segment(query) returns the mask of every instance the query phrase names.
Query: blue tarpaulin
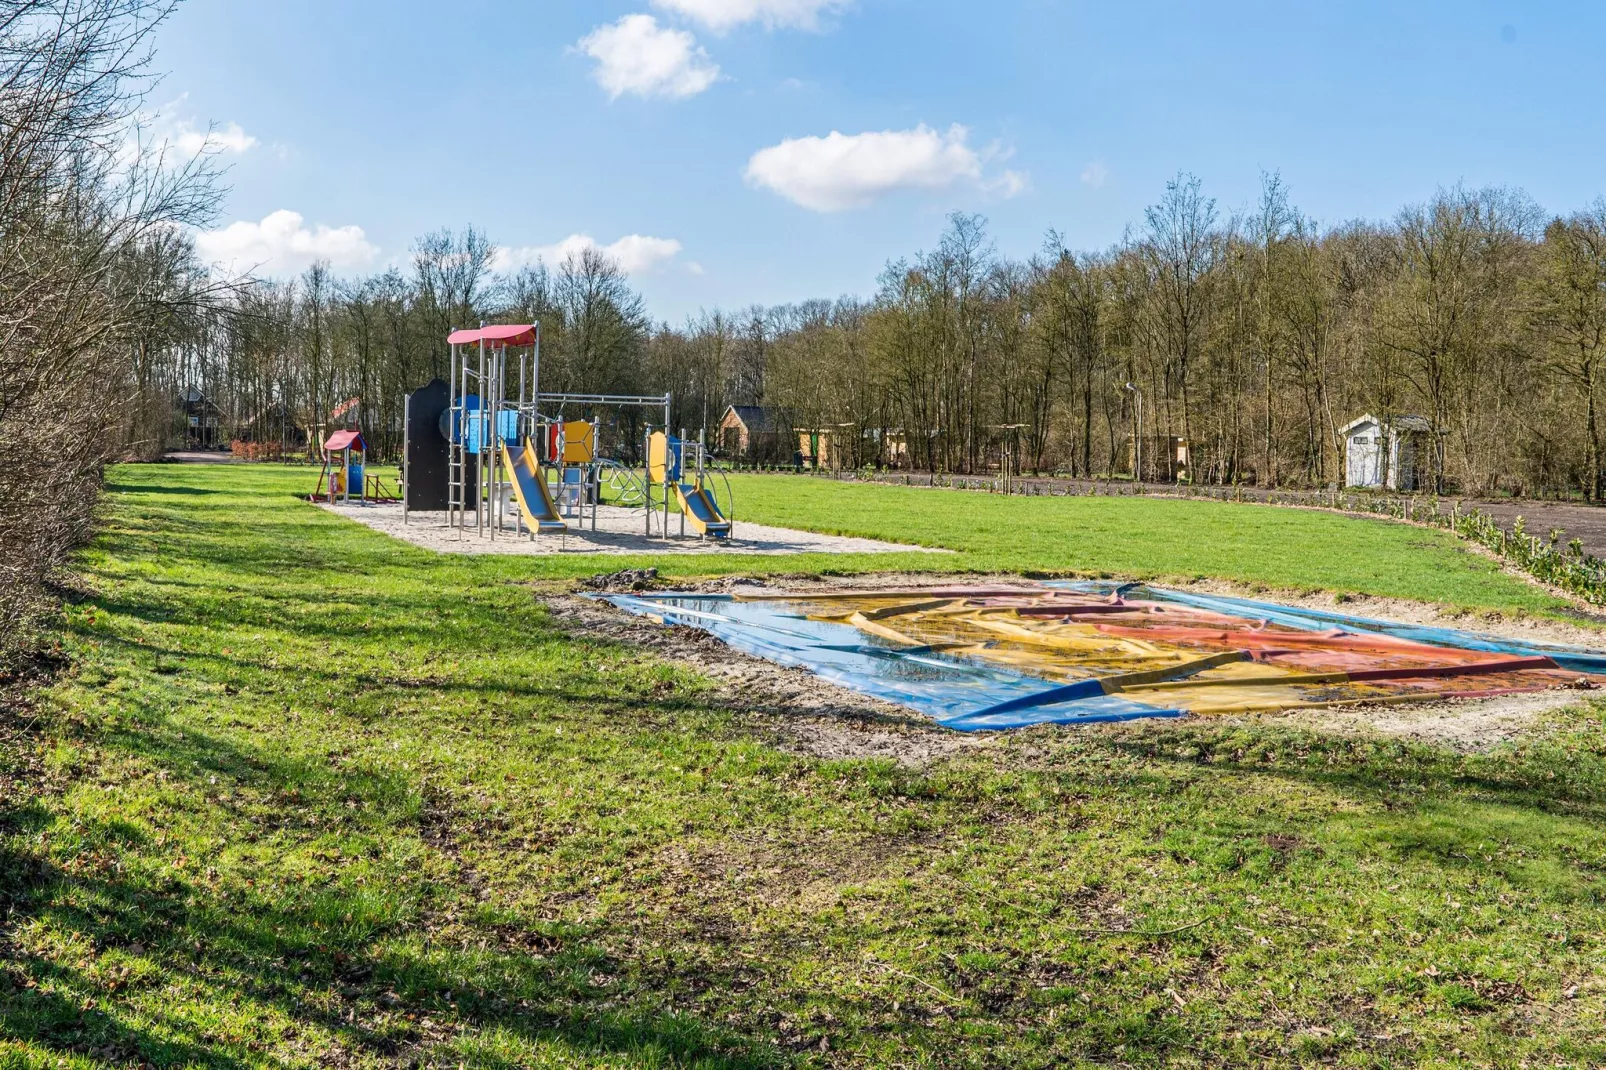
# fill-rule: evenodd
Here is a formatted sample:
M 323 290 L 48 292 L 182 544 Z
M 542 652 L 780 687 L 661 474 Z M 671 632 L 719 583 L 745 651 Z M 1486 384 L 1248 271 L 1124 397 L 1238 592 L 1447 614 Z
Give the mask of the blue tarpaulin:
M 806 669 L 843 686 L 925 713 L 940 724 L 959 730 L 1006 729 L 1045 723 L 1072 724 L 1184 715 L 1184 710 L 1159 708 L 1130 700 L 1098 678 L 1066 681 L 1037 676 L 944 646 L 912 646 L 846 621 L 811 619 L 798 611 L 810 596 L 800 591 L 795 602 L 785 598 L 748 601 L 728 595 L 689 593 L 599 596 L 626 610 L 707 631 L 735 649 L 781 664 Z M 1071 592 L 1102 600 L 1115 594 L 1134 602 L 1161 602 L 1290 629 L 1384 636 L 1442 647 L 1523 657 L 1544 657 L 1567 671 L 1606 675 L 1606 654 L 1578 648 L 1508 639 L 1458 630 L 1397 623 L 1259 601 L 1106 581 L 1062 581 L 1042 584 L 1040 590 Z
M 1046 587 L 1092 594 L 1110 594 L 1119 588 L 1128 597 L 1175 603 L 1203 610 L 1310 631 L 1325 631 L 1337 628 L 1350 633 L 1382 635 L 1439 646 L 1521 656 L 1547 656 L 1561 668 L 1588 674 L 1606 674 L 1606 654 L 1576 647 L 1511 639 L 1460 630 L 1378 620 L 1318 609 L 1294 607 L 1234 597 L 1193 593 L 1143 585 L 1077 581 L 1050 581 Z
M 652 594 L 598 596 L 628 611 L 707 631 L 733 648 L 784 665 L 806 669 L 834 683 L 923 712 L 946 727 L 966 731 L 1016 728 L 1045 723 L 1072 724 L 1183 716 L 1183 710 L 1160 709 L 1102 693 L 1095 680 L 1066 688 L 1050 686 L 1046 680 L 921 647 L 902 647 L 868 635 L 850 624 L 812 620 L 786 610 L 785 603 L 736 601 L 725 595 Z

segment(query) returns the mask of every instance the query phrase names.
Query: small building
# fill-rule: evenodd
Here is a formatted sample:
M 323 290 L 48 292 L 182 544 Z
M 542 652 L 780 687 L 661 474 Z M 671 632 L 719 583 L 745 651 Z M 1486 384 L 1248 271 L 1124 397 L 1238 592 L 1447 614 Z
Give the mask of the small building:
M 798 450 L 795 456 L 799 467 L 834 470 L 841 467 L 841 456 L 837 446 L 836 435 L 834 429 L 798 429 Z
M 1368 412 L 1339 429 L 1346 442 L 1345 467 L 1345 486 L 1353 488 L 1370 488 L 1415 492 L 1421 484 L 1421 468 L 1428 455 L 1432 431 L 1430 423 L 1418 415 L 1402 415 L 1382 420 Z
M 902 428 L 868 428 L 863 433 L 867 446 L 867 453 L 874 457 L 877 464 L 890 469 L 900 469 L 909 467 L 910 463 L 907 434 Z
M 776 410 L 766 406 L 748 405 L 732 405 L 727 407 L 718 426 L 716 442 L 721 455 L 757 462 L 782 460 L 785 452 L 784 421 Z
M 1178 436 L 1149 434 L 1139 439 L 1131 436 L 1127 438 L 1128 468 L 1140 482 L 1176 483 L 1191 480 L 1191 455 L 1188 441 Z
M 209 450 L 220 446 L 220 430 L 222 423 L 222 412 L 200 389 L 191 386 L 179 394 L 179 404 L 185 448 Z

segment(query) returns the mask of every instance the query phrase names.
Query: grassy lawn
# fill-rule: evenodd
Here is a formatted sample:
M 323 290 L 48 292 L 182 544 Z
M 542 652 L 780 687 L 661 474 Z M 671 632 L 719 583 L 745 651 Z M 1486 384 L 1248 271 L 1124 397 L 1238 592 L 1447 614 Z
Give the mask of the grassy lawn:
M 1210 501 L 1130 497 L 1001 497 L 981 493 L 865 484 L 797 476 L 770 476 L 733 479 L 739 519 L 963 551 L 952 567 L 1017 571 L 1071 571 L 1141 578 L 1220 578 L 1284 589 L 1316 589 L 1397 597 L 1461 607 L 1544 612 L 1564 605 L 1535 586 L 1501 574 L 1492 562 L 1465 552 L 1458 538 L 1446 532 L 1314 511 Z
M 445 557 L 411 549 L 292 500 L 314 477 L 307 471 L 132 467 L 114 471 L 104 536 L 82 558 L 87 597 L 65 608 L 59 634 L 69 668 L 24 711 L 0 715 L 0 1067 L 429 1065 L 654 1067 L 1163 1065 L 1584 1066 L 1605 1062 L 1602 906 L 1606 861 L 1606 705 L 1567 711 L 1529 742 L 1480 755 L 1213 723 L 1021 732 L 919 770 L 872 760 L 820 761 L 775 750 L 756 715 L 730 710 L 698 676 L 637 651 L 563 634 L 535 596 L 571 577 L 643 561 Z M 942 566 L 1215 575 L 1279 586 L 1339 588 L 1521 610 L 1547 603 L 1434 533 L 1309 513 L 1198 503 L 1093 499 L 1017 500 L 784 479 L 741 481 L 741 516 L 959 548 Z M 934 566 L 930 557 L 669 560 L 696 572 Z

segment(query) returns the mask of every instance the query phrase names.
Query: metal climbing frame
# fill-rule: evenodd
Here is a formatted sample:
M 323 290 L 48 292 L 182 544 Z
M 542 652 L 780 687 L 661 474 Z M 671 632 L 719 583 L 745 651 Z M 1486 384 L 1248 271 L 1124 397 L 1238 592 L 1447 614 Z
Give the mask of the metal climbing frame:
M 651 395 L 641 396 L 590 394 L 550 393 L 538 395 L 539 403 L 563 406 L 567 404 L 596 407 L 662 409 L 666 434 L 671 414 L 672 394 L 666 393 L 660 396 Z M 647 488 L 645 506 L 645 534 L 652 537 L 654 507 L 651 495 L 652 481 L 649 474 L 643 478 L 643 486 Z M 663 485 L 663 518 L 660 530 L 661 537 L 668 538 L 668 501 L 672 489 L 666 473 Z M 596 495 L 593 505 L 593 529 L 595 529 L 596 506 L 600 504 L 601 490 L 600 471 L 593 473 L 593 480 L 596 484 Z M 646 435 L 651 436 L 651 425 L 646 428 Z
M 671 395 L 639 396 L 540 392 L 540 325 L 536 323 L 524 325 L 493 325 L 450 332 L 450 398 L 447 410 L 448 468 L 448 524 L 460 535 L 472 525 L 475 534 L 495 539 L 504 528 L 512 482 L 503 466 L 508 453 L 538 439 L 546 427 L 557 426 L 556 463 L 563 465 L 562 406 L 662 409 L 666 434 L 671 412 Z M 591 527 L 595 531 L 601 494 L 599 465 L 592 463 L 580 489 L 579 521 L 585 525 L 584 505 L 589 497 Z M 672 489 L 665 474 L 660 535 L 668 537 L 668 504 Z M 647 535 L 653 535 L 653 503 L 648 492 L 645 511 Z M 560 416 L 551 420 L 541 417 L 541 406 L 558 405 Z M 515 531 L 524 534 L 522 515 L 514 508 Z M 517 355 L 516 390 L 510 350 Z
M 503 469 L 504 447 L 518 448 L 537 431 L 538 416 L 533 398 L 539 384 L 540 324 L 482 326 L 478 329 L 453 331 L 448 338 L 450 350 L 450 401 L 447 409 L 448 469 L 448 525 L 460 534 L 469 528 L 471 508 L 474 533 L 494 540 L 503 527 L 510 483 Z M 517 354 L 517 394 L 509 389 L 509 350 Z

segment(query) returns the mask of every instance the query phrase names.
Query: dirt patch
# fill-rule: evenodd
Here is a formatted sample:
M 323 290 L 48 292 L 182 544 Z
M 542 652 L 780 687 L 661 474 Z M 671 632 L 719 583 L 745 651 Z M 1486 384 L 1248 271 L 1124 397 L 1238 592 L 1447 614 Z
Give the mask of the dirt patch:
M 1338 735 L 1379 735 L 1437 745 L 1464 752 L 1486 750 L 1533 731 L 1547 714 L 1586 703 L 1590 693 L 1564 690 L 1483 699 L 1367 707 L 1356 706 L 1285 713 L 1275 718 L 1280 723 Z
M 715 680 L 719 705 L 751 716 L 751 726 L 783 751 L 825 759 L 883 758 L 911 767 L 1000 745 L 1007 734 L 957 732 L 936 726 L 925 715 L 825 680 L 805 670 L 782 666 L 735 650 L 708 633 L 689 627 L 663 625 L 593 599 L 564 594 L 546 599 L 559 623 L 570 630 L 646 648 Z M 1341 735 L 1374 735 L 1410 739 L 1463 751 L 1488 749 L 1532 731 L 1548 713 L 1589 701 L 1590 689 L 1415 704 L 1356 705 L 1232 718 L 1242 723 L 1275 723 Z M 1553 620 L 1471 615 L 1398 599 L 1272 592 L 1216 581 L 1164 584 L 1179 590 L 1253 598 L 1404 623 L 1460 628 L 1512 639 L 1599 646 L 1600 631 Z M 1032 582 L 1016 575 L 875 573 L 849 576 L 799 575 L 762 579 L 740 576 L 676 585 L 677 590 L 716 593 L 755 591 L 907 590 L 960 585 L 1017 586 Z M 599 589 L 631 589 L 642 577 L 613 574 L 592 578 Z M 1036 731 L 1086 733 L 1102 726 L 1045 726 Z M 1190 718 L 1156 723 L 1164 727 L 1198 722 Z
M 640 569 L 625 569 L 610 573 L 597 574 L 581 581 L 582 586 L 594 591 L 619 592 L 641 592 L 658 588 L 658 570 L 654 567 Z
M 648 649 L 670 661 L 690 667 L 716 682 L 719 706 L 749 716 L 751 725 L 781 750 L 824 759 L 883 758 L 907 765 L 922 765 L 937 759 L 995 745 L 995 738 L 945 730 L 915 711 L 831 683 L 805 670 L 783 666 L 732 649 L 709 633 L 694 628 L 662 625 L 594 599 L 567 595 L 545 599 L 557 622 L 567 630 Z

